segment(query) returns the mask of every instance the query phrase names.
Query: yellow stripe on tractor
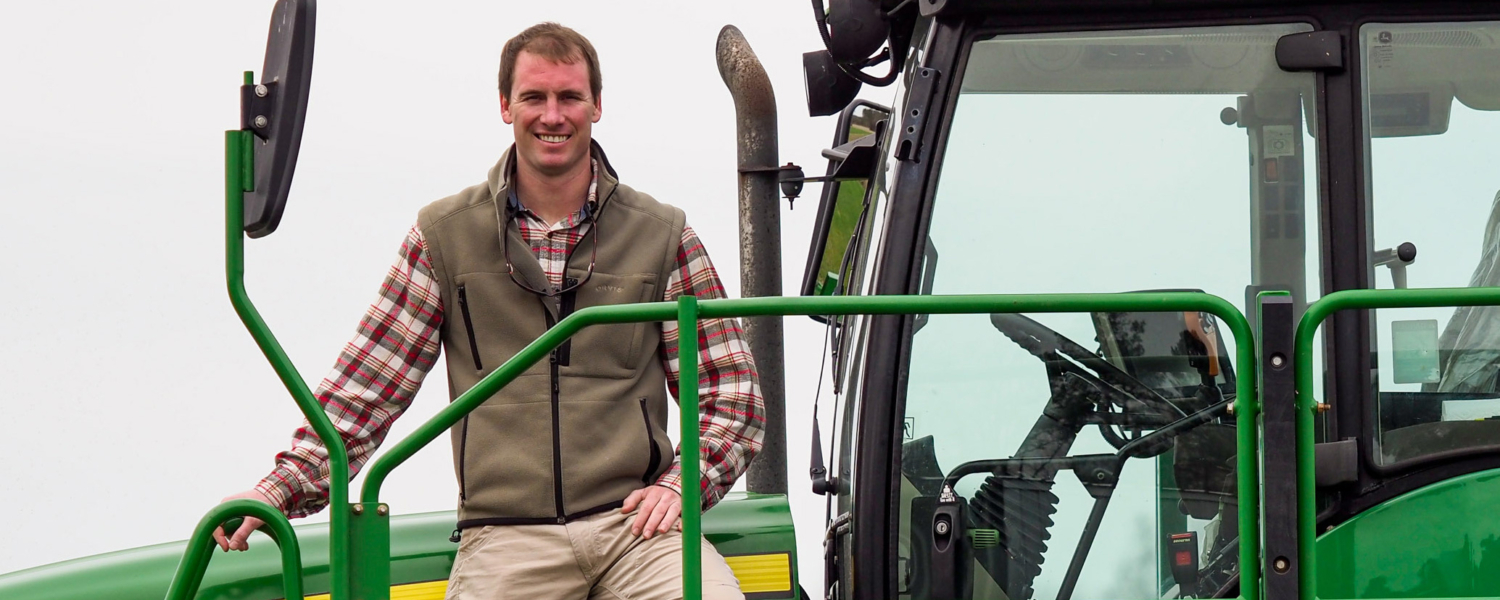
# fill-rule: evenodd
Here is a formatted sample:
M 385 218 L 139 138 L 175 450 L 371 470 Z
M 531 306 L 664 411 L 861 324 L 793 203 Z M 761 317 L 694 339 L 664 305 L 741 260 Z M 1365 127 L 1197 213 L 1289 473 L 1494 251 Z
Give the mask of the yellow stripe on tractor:
M 742 593 L 749 594 L 771 592 L 783 592 L 791 590 L 790 556 L 786 553 L 761 554 L 726 556 L 725 559 L 739 581 Z
M 393 585 L 390 590 L 390 600 L 440 600 L 445 597 L 448 581 L 443 580 L 397 585 Z M 305 600 L 330 600 L 329 594 L 320 594 L 318 595 L 306 596 Z

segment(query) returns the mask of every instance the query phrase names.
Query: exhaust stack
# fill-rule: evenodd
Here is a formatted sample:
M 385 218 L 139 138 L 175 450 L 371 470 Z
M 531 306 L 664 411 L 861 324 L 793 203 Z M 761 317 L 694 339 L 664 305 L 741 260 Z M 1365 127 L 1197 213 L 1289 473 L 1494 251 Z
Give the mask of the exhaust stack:
M 733 99 L 736 111 L 737 131 L 738 193 L 740 224 L 741 293 L 743 297 L 781 296 L 782 290 L 780 222 L 777 173 L 778 157 L 776 106 L 772 86 L 762 65 L 738 28 L 727 24 L 720 32 L 716 49 L 718 69 Z M 752 493 L 787 494 L 783 324 L 780 316 L 743 318 L 747 341 L 756 364 L 762 393 L 766 404 L 766 429 L 763 450 L 752 464 L 747 475 L 747 488 Z

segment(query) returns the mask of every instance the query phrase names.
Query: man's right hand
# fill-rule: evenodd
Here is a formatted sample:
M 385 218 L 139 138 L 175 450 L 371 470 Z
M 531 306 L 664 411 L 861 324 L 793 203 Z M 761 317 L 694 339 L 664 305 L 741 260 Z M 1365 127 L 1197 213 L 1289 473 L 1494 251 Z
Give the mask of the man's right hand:
M 214 540 L 222 550 L 227 551 L 232 550 L 243 551 L 248 549 L 248 536 L 256 529 L 265 523 L 261 519 L 246 516 L 243 520 L 243 524 L 230 536 L 226 536 L 221 526 L 215 529 L 213 535 Z M 267 504 L 271 504 L 270 500 L 263 494 L 253 489 L 228 496 L 221 500 L 221 503 L 239 499 L 247 499 L 256 500 Z

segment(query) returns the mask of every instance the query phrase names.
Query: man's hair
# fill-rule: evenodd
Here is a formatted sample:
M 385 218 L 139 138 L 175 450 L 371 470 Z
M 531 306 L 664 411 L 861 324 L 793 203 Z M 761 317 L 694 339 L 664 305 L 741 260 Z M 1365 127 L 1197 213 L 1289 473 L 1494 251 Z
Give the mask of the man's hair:
M 597 55 L 589 40 L 574 30 L 553 22 L 544 22 L 528 28 L 507 42 L 503 49 L 498 76 L 499 92 L 509 100 L 512 91 L 515 65 L 520 53 L 525 51 L 556 63 L 572 64 L 581 58 L 588 68 L 590 91 L 593 98 L 597 101 L 602 88 L 602 82 Z

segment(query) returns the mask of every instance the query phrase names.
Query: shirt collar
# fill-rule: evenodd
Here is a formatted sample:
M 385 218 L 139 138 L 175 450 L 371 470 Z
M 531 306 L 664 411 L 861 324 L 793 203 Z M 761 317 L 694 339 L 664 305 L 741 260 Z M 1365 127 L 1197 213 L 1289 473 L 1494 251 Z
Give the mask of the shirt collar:
M 586 221 L 598 211 L 598 204 L 599 165 L 597 159 L 591 159 L 591 179 L 587 191 L 584 205 L 568 217 L 567 221 L 574 223 L 580 223 Z M 523 205 L 519 199 L 514 186 L 508 188 L 508 209 L 536 217 L 535 213 Z

